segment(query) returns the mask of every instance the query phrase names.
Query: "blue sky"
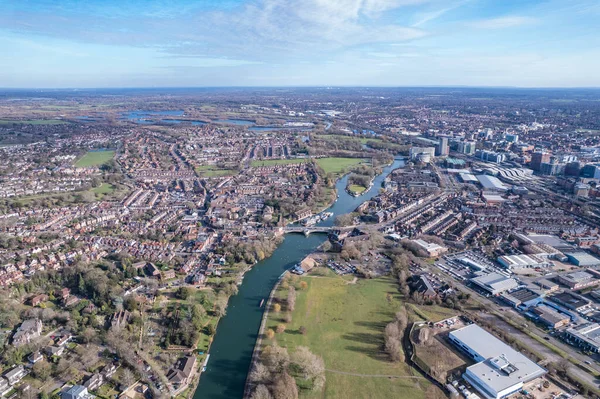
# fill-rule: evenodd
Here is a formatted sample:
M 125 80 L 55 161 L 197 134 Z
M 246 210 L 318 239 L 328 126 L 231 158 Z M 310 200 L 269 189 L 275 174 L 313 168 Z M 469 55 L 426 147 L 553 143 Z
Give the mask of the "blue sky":
M 600 0 L 207 0 L 101 0 L 0 0 L 0 87 L 151 87 L 202 86 L 331 86 L 346 85 L 375 86 L 468 85 L 475 86 L 574 87 L 600 87 Z

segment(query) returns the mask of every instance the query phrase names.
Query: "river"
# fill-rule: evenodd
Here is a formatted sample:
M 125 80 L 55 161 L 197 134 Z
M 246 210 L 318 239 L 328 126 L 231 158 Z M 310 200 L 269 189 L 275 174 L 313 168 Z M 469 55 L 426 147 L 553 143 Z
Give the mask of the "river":
M 230 299 L 226 315 L 220 320 L 215 337 L 210 349 L 210 358 L 206 370 L 202 375 L 193 399 L 227 399 L 242 398 L 244 390 L 246 378 L 264 309 L 259 307 L 261 300 L 268 297 L 273 287 L 283 272 L 302 260 L 305 256 L 314 251 L 326 238 L 321 234 L 313 234 L 308 237 L 298 234 L 288 234 L 281 245 L 275 250 L 272 256 L 258 263 L 246 273 L 238 294 Z M 381 174 L 375 178 L 371 190 L 360 196 L 354 198 L 345 192 L 348 176 L 339 180 L 336 184 L 339 199 L 327 210 L 335 214 L 319 224 L 323 226 L 333 226 L 335 216 L 351 212 L 363 202 L 377 195 L 384 179 L 392 170 L 403 166 L 402 159 L 396 159 L 392 165 L 385 168 Z

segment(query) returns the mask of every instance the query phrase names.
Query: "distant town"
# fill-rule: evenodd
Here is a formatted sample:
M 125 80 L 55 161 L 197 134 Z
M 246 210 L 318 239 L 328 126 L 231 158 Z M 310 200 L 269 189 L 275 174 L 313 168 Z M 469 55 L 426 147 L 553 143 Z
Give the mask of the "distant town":
M 163 89 L 0 91 L 0 368 L 0 398 L 246 398 L 250 399 L 338 398 L 600 398 L 600 90 L 433 88 L 336 88 L 216 89 Z

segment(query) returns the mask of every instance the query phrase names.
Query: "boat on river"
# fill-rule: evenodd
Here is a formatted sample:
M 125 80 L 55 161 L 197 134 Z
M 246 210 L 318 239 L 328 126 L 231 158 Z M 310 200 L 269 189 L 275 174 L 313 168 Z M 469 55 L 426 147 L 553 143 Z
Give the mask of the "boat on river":
M 260 303 L 259 306 L 261 309 L 264 305 L 265 299 L 263 298 Z

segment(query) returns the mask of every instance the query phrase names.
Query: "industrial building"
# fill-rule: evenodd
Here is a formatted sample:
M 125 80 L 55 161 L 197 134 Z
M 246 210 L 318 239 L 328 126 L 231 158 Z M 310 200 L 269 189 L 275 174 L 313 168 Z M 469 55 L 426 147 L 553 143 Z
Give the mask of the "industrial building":
M 436 257 L 446 252 L 447 252 L 448 248 L 439 245 L 434 243 L 430 243 L 420 239 L 413 240 L 413 242 L 419 246 L 422 249 L 427 252 L 428 256 L 431 257 Z
M 531 310 L 533 317 L 538 321 L 546 325 L 550 328 L 556 329 L 567 325 L 571 322 L 570 316 L 559 312 L 547 306 L 539 305 Z
M 526 308 L 537 305 L 543 298 L 540 294 L 530 289 L 526 288 L 521 288 L 514 291 L 503 293 L 501 296 L 501 298 L 515 308 L 519 307 Z
M 600 280 L 596 278 L 593 274 L 583 271 L 578 271 L 558 276 L 558 282 L 565 285 L 574 290 L 578 290 L 593 286 L 600 284 Z
M 584 312 L 590 309 L 591 306 L 590 301 L 579 295 L 577 295 L 571 292 L 562 292 L 548 297 L 551 301 L 565 307 L 565 308 L 573 310 L 577 312 Z
M 471 279 L 470 281 L 481 288 L 488 292 L 492 295 L 497 295 L 515 288 L 518 286 L 517 282 L 512 278 L 507 277 L 499 273 L 491 273 L 476 277 Z
M 600 265 L 600 259 L 597 258 L 585 252 L 571 252 L 569 253 L 565 253 L 569 261 L 575 265 L 583 267 L 587 267 L 598 266 Z
M 588 323 L 570 328 L 565 331 L 566 335 L 570 341 L 585 350 L 596 353 L 600 352 L 600 324 L 596 323 Z
M 474 323 L 450 333 L 449 338 L 455 345 L 474 359 L 477 363 L 467 368 L 462 377 L 468 382 L 484 397 L 488 399 L 498 399 L 506 397 L 521 390 L 526 383 L 544 375 L 547 371 Z
M 477 175 L 476 177 L 482 186 L 485 190 L 505 192 L 508 191 L 509 188 L 502 183 L 499 179 L 493 176 L 485 175 Z
M 507 269 L 512 270 L 532 268 L 536 268 L 549 267 L 551 263 L 541 258 L 534 255 L 510 255 L 506 256 L 501 256 L 497 259 L 500 264 Z

